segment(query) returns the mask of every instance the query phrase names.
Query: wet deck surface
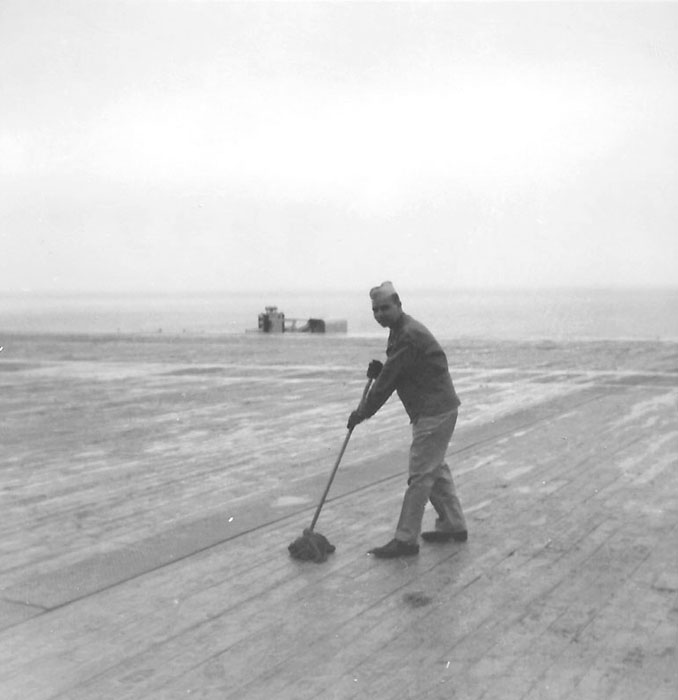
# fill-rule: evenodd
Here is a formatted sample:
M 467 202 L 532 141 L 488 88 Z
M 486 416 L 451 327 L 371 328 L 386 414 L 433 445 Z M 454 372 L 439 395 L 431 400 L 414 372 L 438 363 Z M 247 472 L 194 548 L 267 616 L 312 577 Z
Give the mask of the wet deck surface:
M 1 487 L 0 612 L 0 697 L 4 700 L 98 700 L 310 698 L 428 699 L 675 698 L 678 693 L 678 347 L 674 344 L 463 345 L 446 347 L 463 407 L 448 455 L 470 526 L 468 544 L 422 545 L 418 558 L 376 561 L 364 552 L 391 539 L 405 483 L 408 426 L 397 400 L 355 431 L 317 526 L 338 548 L 325 564 L 301 563 L 289 558 L 286 546 L 307 527 L 345 434 L 345 419 L 364 386 L 361 367 L 382 352 L 382 339 L 322 339 L 206 342 L 48 340 L 19 338 L 4 340 L 0 368 Z

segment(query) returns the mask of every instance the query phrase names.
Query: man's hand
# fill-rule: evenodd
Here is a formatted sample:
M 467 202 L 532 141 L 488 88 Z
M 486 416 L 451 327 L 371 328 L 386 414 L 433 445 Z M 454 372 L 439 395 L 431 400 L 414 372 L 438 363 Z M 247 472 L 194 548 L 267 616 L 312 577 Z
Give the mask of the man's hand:
M 347 429 L 352 430 L 357 425 L 365 420 L 364 416 L 357 410 L 354 410 L 350 415 L 347 424 Z
M 376 379 L 379 375 L 382 369 L 383 369 L 383 365 L 380 361 L 376 360 L 372 360 L 368 366 L 367 373 L 367 377 L 371 379 Z

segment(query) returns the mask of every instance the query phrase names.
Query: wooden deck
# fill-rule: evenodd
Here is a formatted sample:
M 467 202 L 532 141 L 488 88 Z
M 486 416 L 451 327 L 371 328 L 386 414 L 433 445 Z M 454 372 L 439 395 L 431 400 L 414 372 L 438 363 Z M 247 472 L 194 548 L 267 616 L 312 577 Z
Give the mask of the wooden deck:
M 376 561 L 365 550 L 391 539 L 404 487 L 409 428 L 396 400 L 354 433 L 317 528 L 338 547 L 324 565 L 290 559 L 286 546 L 306 528 L 345 434 L 344 423 L 364 384 L 360 368 L 382 352 L 383 340 L 313 338 L 211 342 L 48 339 L 14 337 L 0 342 L 0 499 L 0 699 L 5 700 L 335 699 L 500 700 L 583 699 L 674 700 L 678 695 L 678 345 L 670 344 L 463 345 L 447 348 L 463 406 L 448 456 L 469 521 L 470 540 L 464 545 L 422 545 L 418 558 Z

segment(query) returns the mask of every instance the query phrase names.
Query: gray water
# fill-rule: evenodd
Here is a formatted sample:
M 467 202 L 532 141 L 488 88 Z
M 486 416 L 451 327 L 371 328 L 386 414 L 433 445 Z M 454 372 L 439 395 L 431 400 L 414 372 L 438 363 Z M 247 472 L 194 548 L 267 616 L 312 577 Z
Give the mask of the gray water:
M 258 314 L 268 305 L 276 305 L 290 318 L 347 319 L 350 336 L 384 335 L 385 331 L 373 321 L 367 293 L 354 291 L 313 293 L 280 291 L 260 293 L 164 294 L 153 295 L 117 294 L 64 295 L 18 294 L 0 296 L 0 332 L 109 334 L 113 333 L 219 334 L 256 330 Z M 424 323 L 441 339 L 476 338 L 511 340 L 575 339 L 608 340 L 678 340 L 678 288 L 670 289 L 557 289 L 493 291 L 480 290 L 416 291 L 401 295 L 405 311 Z

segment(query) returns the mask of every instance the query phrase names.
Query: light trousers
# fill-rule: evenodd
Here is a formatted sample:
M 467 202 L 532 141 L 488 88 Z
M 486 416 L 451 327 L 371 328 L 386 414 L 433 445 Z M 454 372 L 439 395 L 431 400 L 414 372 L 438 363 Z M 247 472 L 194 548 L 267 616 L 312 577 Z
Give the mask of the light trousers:
M 426 504 L 430 501 L 437 513 L 436 530 L 444 532 L 455 532 L 466 530 L 466 523 L 460 502 L 457 496 L 451 472 L 445 461 L 445 455 L 457 421 L 458 411 L 454 410 L 434 417 L 422 417 L 412 424 L 412 440 L 409 456 L 409 478 L 395 535 L 396 539 L 414 544 L 419 537 Z

